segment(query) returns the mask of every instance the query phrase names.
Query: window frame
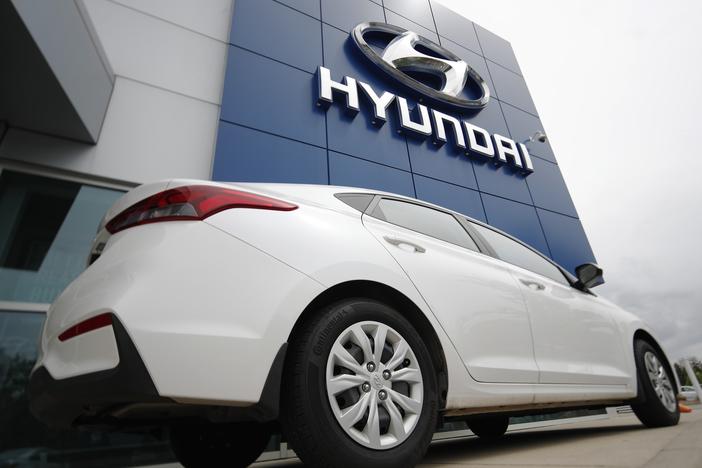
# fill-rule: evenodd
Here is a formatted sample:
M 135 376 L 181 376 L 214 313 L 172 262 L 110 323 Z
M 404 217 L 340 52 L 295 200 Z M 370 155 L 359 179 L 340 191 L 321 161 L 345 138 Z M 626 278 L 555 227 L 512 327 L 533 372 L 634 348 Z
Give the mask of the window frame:
M 480 238 L 488 248 L 490 255 L 496 259 L 515 267 L 521 268 L 531 273 L 561 284 L 552 278 L 545 276 L 542 274 L 520 266 L 501 258 L 487 240 L 475 229 L 469 224 L 473 223 L 504 236 L 531 251 L 556 268 L 564 278 L 567 284 L 562 284 L 562 286 L 569 286 L 580 291 L 580 289 L 576 287 L 577 279 L 560 265 L 536 249 L 522 241 L 504 232 L 499 229 L 482 222 L 466 217 L 465 222 L 469 228 L 473 230 L 476 236 Z
M 80 184 L 126 192 L 140 185 L 138 183 L 115 180 L 106 178 L 86 176 L 69 173 L 59 168 L 46 167 L 39 167 L 5 159 L 0 157 L 0 175 L 4 170 L 31 175 L 39 176 L 72 182 Z
M 367 192 L 375 196 L 362 214 L 395 226 L 394 224 L 376 217 L 371 214 L 382 199 L 389 199 L 418 205 L 422 207 L 436 210 L 453 216 L 459 223 L 478 247 L 479 251 L 468 249 L 462 246 L 456 246 L 464 249 L 486 255 L 514 267 L 523 268 L 499 257 L 496 252 L 489 243 L 470 223 L 474 223 L 504 236 L 530 250 L 555 267 L 563 276 L 567 284 L 562 284 L 553 279 L 527 269 L 531 273 L 555 282 L 564 286 L 568 286 L 579 291 L 588 292 L 577 287 L 577 278 L 557 263 L 526 243 L 493 226 L 460 213 L 429 203 L 418 200 L 390 194 L 382 194 Z M 457 245 L 422 233 L 418 233 L 451 245 Z M 413 232 L 418 232 L 403 226 L 398 226 Z M 347 192 L 339 192 L 338 194 L 343 195 Z M 359 192 L 348 192 L 355 194 Z
M 363 213 L 363 214 L 378 220 L 427 237 L 471 252 L 485 254 L 484 246 L 481 240 L 477 239 L 470 230 L 466 229 L 466 226 L 461 222 L 460 217 L 456 213 L 438 206 L 412 199 L 386 194 L 375 194 L 374 198 Z M 420 232 L 405 226 L 399 225 L 377 217 L 372 214 L 375 209 L 383 199 L 391 200 L 416 205 L 422 208 L 434 210 L 448 215 L 455 219 L 460 227 L 465 231 L 469 239 L 471 239 L 478 249 L 476 250 L 444 240 L 428 234 Z
M 46 314 L 50 306 L 50 303 L 37 303 L 14 301 L 0 300 L 0 311 L 6 312 L 29 313 L 41 313 Z

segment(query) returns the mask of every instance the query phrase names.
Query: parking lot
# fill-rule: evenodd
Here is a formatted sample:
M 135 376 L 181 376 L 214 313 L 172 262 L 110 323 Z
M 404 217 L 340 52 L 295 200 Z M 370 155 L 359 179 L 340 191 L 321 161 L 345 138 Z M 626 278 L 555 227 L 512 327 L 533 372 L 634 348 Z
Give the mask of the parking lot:
M 649 429 L 642 426 L 633 414 L 620 415 L 606 419 L 513 431 L 497 442 L 487 443 L 475 437 L 468 437 L 435 442 L 430 448 L 421 467 L 523 467 L 656 467 L 673 468 L 702 467 L 702 406 L 695 404 L 693 413 L 683 414 L 679 425 L 667 428 Z M 267 462 L 255 464 L 257 468 L 302 466 L 298 459 L 281 462 Z

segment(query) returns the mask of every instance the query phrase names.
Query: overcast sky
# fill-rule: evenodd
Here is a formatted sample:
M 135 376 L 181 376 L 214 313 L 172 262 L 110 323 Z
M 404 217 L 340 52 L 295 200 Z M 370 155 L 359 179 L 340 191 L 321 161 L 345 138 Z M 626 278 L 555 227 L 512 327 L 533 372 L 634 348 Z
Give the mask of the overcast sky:
M 673 359 L 691 355 L 702 357 L 702 56 L 702 1 L 656 0 L 438 0 L 463 15 L 511 42 L 599 264 L 604 268 L 607 283 L 596 291 L 646 320 L 658 334 Z

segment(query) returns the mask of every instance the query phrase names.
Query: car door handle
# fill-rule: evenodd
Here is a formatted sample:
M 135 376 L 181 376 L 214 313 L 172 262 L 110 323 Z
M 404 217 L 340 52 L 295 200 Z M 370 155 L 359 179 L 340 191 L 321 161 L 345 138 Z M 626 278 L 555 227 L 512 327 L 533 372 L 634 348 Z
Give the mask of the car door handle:
M 416 253 L 425 253 L 426 249 L 421 246 L 409 241 L 393 237 L 387 236 L 383 236 L 384 240 L 392 245 L 399 247 L 402 245 L 406 245 L 412 247 Z
M 524 279 L 520 279 L 520 280 L 523 284 L 531 289 L 538 290 L 544 290 L 545 286 L 542 284 L 538 282 L 531 280 Z

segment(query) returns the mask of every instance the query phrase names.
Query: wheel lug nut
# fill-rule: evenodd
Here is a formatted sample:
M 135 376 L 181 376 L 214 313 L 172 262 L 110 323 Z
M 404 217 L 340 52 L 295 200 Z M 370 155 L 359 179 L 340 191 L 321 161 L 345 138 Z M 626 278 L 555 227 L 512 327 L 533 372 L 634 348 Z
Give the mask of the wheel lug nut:
M 384 379 L 387 380 L 389 380 L 391 376 L 391 372 L 388 370 L 384 370 L 382 374 Z
M 367 393 L 371 390 L 371 386 L 368 382 L 364 382 L 361 387 L 362 391 Z
M 376 367 L 374 363 L 373 362 L 369 362 L 367 365 L 367 369 L 369 372 L 373 372 L 374 371 Z
M 385 400 L 387 397 L 387 392 L 384 390 L 380 390 L 378 393 L 378 398 L 381 400 Z

